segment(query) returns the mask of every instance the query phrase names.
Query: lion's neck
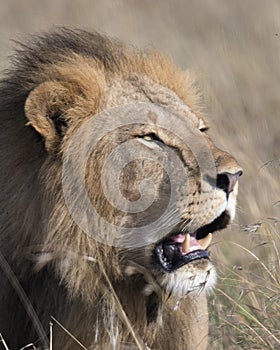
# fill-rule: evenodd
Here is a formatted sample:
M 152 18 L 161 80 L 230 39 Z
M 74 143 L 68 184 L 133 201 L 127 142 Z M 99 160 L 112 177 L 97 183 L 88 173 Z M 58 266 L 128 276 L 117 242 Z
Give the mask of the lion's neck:
M 189 296 L 182 300 L 175 297 L 163 295 L 159 296 L 154 292 L 147 296 L 143 293 L 146 282 L 139 277 L 135 277 L 135 280 L 130 280 L 130 283 L 125 282 L 123 286 L 119 285 L 117 293 L 120 297 L 119 301 L 122 307 L 128 322 L 132 327 L 135 336 L 141 340 L 147 345 L 147 349 L 160 349 L 164 350 L 171 349 L 185 349 L 183 350 L 194 349 L 201 350 L 206 348 L 208 329 L 208 318 L 206 296 L 204 293 L 194 296 Z M 127 341 L 133 341 L 133 337 L 125 331 L 127 337 Z M 187 348 L 185 344 L 189 344 Z

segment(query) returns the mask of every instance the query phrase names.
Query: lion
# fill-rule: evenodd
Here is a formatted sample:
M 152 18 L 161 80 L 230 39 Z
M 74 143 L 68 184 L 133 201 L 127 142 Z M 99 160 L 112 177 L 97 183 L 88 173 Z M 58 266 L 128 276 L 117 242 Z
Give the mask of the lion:
M 226 227 L 234 219 L 239 177 L 243 171 L 231 155 L 217 148 L 207 134 L 208 127 L 201 106 L 200 94 L 190 73 L 179 70 L 170 59 L 153 50 L 140 51 L 100 34 L 76 29 L 60 28 L 32 39 L 21 45 L 13 59 L 13 66 L 3 77 L 0 88 L 1 202 L 1 251 L 0 332 L 10 348 L 17 349 L 31 343 L 38 349 L 49 347 L 49 338 L 54 349 L 169 349 L 206 350 L 208 331 L 207 294 L 215 285 L 216 274 L 209 250 L 213 233 Z

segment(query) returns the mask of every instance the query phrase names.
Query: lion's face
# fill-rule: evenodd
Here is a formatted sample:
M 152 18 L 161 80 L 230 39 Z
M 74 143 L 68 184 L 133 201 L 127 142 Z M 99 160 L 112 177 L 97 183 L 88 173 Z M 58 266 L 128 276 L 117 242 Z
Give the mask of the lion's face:
M 155 279 L 167 292 L 183 296 L 191 291 L 214 285 L 215 272 L 207 250 L 211 242 L 213 232 L 225 228 L 234 217 L 237 192 L 237 181 L 242 171 L 232 156 L 216 147 L 208 136 L 205 121 L 200 115 L 193 112 L 178 96 L 175 92 L 145 76 L 134 74 L 123 80 L 117 79 L 107 82 L 103 98 L 99 98 L 98 111 L 89 113 L 93 98 L 87 90 L 82 98 L 74 86 L 50 82 L 44 83 L 32 92 L 26 103 L 26 113 L 35 129 L 45 137 L 45 144 L 53 160 L 53 150 L 58 148 L 62 163 L 62 185 L 64 201 L 70 214 L 73 224 L 100 243 L 111 246 L 116 246 L 120 253 L 121 264 L 129 265 L 131 261 L 150 271 Z M 51 114 L 55 115 L 58 108 L 67 124 L 53 125 L 51 131 L 46 129 L 45 119 L 38 120 L 38 115 Z
M 145 96 L 138 97 L 137 102 L 131 100 L 125 105 L 107 105 L 104 111 L 90 118 L 73 132 L 64 146 L 67 161 L 63 163 L 66 177 L 72 179 L 68 185 L 70 190 L 73 181 L 79 189 L 81 198 L 84 185 L 89 199 L 81 205 L 82 213 L 73 215 L 77 222 L 86 221 L 88 226 L 84 230 L 100 242 L 121 248 L 124 261 L 130 265 L 131 261 L 151 271 L 155 279 L 167 292 L 182 296 L 190 292 L 213 286 L 215 279 L 215 270 L 211 262 L 207 249 L 211 242 L 213 232 L 225 228 L 234 217 L 238 184 L 237 179 L 243 173 L 232 156 L 216 147 L 206 133 L 207 128 L 202 117 L 196 115 L 186 106 L 169 89 L 162 89 L 161 96 L 162 100 L 170 99 L 170 103 L 166 106 L 159 97 L 157 105 L 146 101 Z M 73 168 L 67 166 L 70 157 L 70 163 L 77 163 L 78 158 L 82 163 L 76 168 L 85 169 L 84 174 L 73 175 Z M 73 213 L 77 210 L 76 201 L 69 197 L 68 206 Z M 151 89 L 159 90 L 155 83 L 149 82 Z M 80 178 L 86 178 L 85 182 L 80 183 Z M 64 187 L 67 196 L 67 183 Z

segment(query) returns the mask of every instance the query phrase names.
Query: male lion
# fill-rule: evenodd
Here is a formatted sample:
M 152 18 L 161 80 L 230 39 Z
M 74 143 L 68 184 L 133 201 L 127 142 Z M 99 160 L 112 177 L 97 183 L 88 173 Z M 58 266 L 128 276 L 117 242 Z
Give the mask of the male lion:
M 0 86 L 1 204 L 1 252 L 0 331 L 10 348 L 18 349 L 31 342 L 38 348 L 48 348 L 49 331 L 54 349 L 203 349 L 207 346 L 208 319 L 205 293 L 215 284 L 215 273 L 208 250 L 213 232 L 225 228 L 234 217 L 237 191 L 237 181 L 242 172 L 233 157 L 215 147 L 206 132 L 207 128 L 199 107 L 199 98 L 189 75 L 176 69 L 168 59 L 153 51 L 139 52 L 98 34 L 79 30 L 59 29 L 52 33 L 33 39 L 19 49 L 13 61 L 13 66 L 3 79 Z M 51 315 L 59 322 L 50 329 Z

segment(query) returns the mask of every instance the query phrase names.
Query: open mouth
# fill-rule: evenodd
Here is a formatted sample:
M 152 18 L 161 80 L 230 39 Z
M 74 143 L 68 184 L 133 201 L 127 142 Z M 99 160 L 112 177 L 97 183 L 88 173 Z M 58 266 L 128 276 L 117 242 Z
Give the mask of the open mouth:
M 209 259 L 209 254 L 207 250 L 212 240 L 212 233 L 225 228 L 228 224 L 230 220 L 230 214 L 225 210 L 220 216 L 210 223 L 203 226 L 196 231 L 191 233 L 181 232 L 176 232 L 159 242 L 154 249 L 154 261 L 164 270 L 170 273 L 175 271 L 181 267 L 195 260 L 204 259 Z

